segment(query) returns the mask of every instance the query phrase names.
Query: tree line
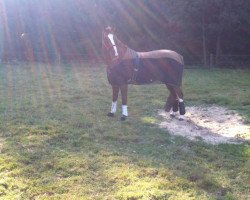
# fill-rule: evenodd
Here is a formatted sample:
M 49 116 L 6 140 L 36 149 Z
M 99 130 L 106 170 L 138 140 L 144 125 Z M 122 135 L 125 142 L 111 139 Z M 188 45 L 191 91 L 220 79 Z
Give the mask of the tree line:
M 45 60 L 49 61 L 57 59 L 59 57 L 66 60 L 76 60 L 85 57 L 88 59 L 97 59 L 101 57 L 101 32 L 104 26 L 108 25 L 112 25 L 121 39 L 129 46 L 137 51 L 147 51 L 157 49 L 171 49 L 180 52 L 184 57 L 187 63 L 208 65 L 211 54 L 215 55 L 214 59 L 224 54 L 229 55 L 248 55 L 250 51 L 250 1 L 246 0 L 156 0 L 55 0 L 52 1 L 46 0 L 41 1 L 37 0 L 1 0 L 0 5 L 1 20 L 0 29 L 0 55 L 3 60 L 9 60 L 13 59 L 37 61 L 38 60 Z

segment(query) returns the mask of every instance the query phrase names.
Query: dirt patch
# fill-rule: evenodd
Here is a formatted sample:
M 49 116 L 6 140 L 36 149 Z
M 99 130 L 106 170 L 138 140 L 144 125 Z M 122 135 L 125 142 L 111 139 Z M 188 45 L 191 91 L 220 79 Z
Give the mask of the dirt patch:
M 163 117 L 163 121 L 159 124 L 161 128 L 166 128 L 171 134 L 176 135 L 180 135 L 192 140 L 202 139 L 206 142 L 211 144 L 228 143 L 232 143 L 237 144 L 241 143 L 245 141 L 250 141 L 250 126 L 244 123 L 243 119 L 237 112 L 226 109 L 222 107 L 216 106 L 206 107 L 201 106 L 197 107 L 187 107 L 186 119 L 183 121 L 179 121 L 178 118 L 173 118 L 163 111 L 159 111 L 159 115 Z

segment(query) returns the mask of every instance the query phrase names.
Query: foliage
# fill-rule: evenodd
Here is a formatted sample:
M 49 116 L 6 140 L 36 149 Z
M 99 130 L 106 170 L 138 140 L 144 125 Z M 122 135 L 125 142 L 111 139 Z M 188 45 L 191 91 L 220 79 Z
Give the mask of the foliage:
M 37 0 L 32 1 L 32 3 L 28 0 L 3 0 L 0 6 L 0 10 L 3 11 L 1 17 L 4 27 L 5 39 L 4 43 L 5 47 L 5 59 L 49 60 L 55 60 L 60 55 L 67 60 L 72 60 L 81 59 L 84 55 L 90 59 L 95 59 L 100 56 L 101 36 L 100 38 L 102 28 L 107 24 L 111 24 L 115 26 L 120 37 L 133 48 L 139 51 L 145 51 L 162 48 L 171 49 L 175 50 L 184 55 L 187 63 L 201 63 L 210 53 L 217 54 L 248 54 L 250 48 L 249 33 L 250 5 L 249 1 L 243 0 L 192 0 L 188 1 L 182 0 L 167 0 L 163 1 L 147 0 L 88 0 L 80 1 L 76 0 L 54 1 L 45 0 L 41 2 Z M 26 33 L 24 38 L 20 38 L 21 33 Z M 28 52 L 33 52 L 30 56 Z

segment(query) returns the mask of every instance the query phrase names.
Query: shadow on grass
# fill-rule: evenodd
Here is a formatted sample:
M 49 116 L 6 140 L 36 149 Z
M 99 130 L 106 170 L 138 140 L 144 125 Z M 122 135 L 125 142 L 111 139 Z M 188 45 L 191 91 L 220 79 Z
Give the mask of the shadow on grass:
M 13 113 L 1 116 L 1 141 L 4 141 L 1 148 L 0 171 L 0 197 L 12 199 L 18 198 L 25 199 L 142 199 L 247 199 L 248 188 L 245 184 L 249 170 L 248 165 L 249 145 L 223 145 L 213 146 L 205 144 L 201 141 L 193 142 L 181 137 L 173 137 L 149 121 L 144 123 L 141 121 L 142 113 L 148 113 L 152 116 L 152 110 L 156 110 L 155 105 L 142 111 L 138 110 L 131 111 L 138 116 L 129 118 L 125 123 L 118 121 L 118 116 L 112 119 L 106 117 L 106 108 L 110 108 L 106 97 L 108 90 L 103 88 L 104 80 L 100 70 L 94 68 L 95 74 L 89 69 L 76 69 L 76 75 L 74 69 L 67 68 L 65 73 L 58 77 L 54 74 L 49 74 L 46 83 L 54 84 L 54 88 L 46 88 L 41 82 L 37 90 L 45 94 L 50 94 L 50 100 L 34 98 L 40 105 L 33 104 L 24 97 L 14 101 L 16 108 L 6 110 Z M 141 105 L 141 101 L 147 106 L 149 99 L 138 99 L 134 104 Z M 16 89 L 22 89 L 17 83 Z M 94 76 L 94 80 L 87 78 Z M 44 91 L 38 90 L 45 87 Z M 40 93 L 34 93 L 34 97 Z M 144 90 L 141 94 L 145 94 Z
M 65 132 L 65 128 L 52 127 L 29 132 L 29 135 L 22 134 L 22 138 L 11 139 L 8 143 L 9 147 L 5 147 L 5 151 L 11 152 L 17 162 L 23 166 L 23 174 L 27 174 L 23 178 L 30 180 L 32 190 L 27 189 L 33 197 L 46 194 L 50 196 L 71 194 L 70 189 L 75 184 L 84 186 L 84 189 L 78 190 L 79 196 L 87 194 L 92 198 L 100 198 L 96 194 L 97 192 L 108 197 L 126 199 L 132 198 L 137 199 L 141 198 L 158 199 L 165 198 L 173 196 L 179 199 L 204 198 L 212 197 L 218 199 L 225 199 L 230 196 L 234 196 L 236 184 L 244 185 L 244 172 L 241 180 L 232 181 L 231 179 L 239 178 L 237 175 L 245 171 L 244 166 L 247 162 L 246 151 L 248 146 L 227 145 L 211 146 L 201 142 L 193 142 L 180 137 L 172 137 L 165 132 L 160 130 L 152 124 L 141 124 L 137 121 L 128 121 L 122 124 L 114 121 L 108 124 L 109 120 L 103 119 L 103 124 L 89 125 L 89 123 L 82 123 L 83 129 L 71 132 L 75 127 L 70 127 Z M 44 136 L 32 140 L 29 136 L 42 135 Z M 30 145 L 23 144 L 25 140 L 31 140 Z M 109 130 L 110 126 L 117 131 L 115 132 Z M 38 190 L 40 184 L 40 192 L 31 191 Z M 130 126 L 136 127 L 131 131 Z M 102 128 L 102 133 L 98 130 Z
M 170 177 L 179 177 L 169 183 L 165 190 L 169 194 L 173 185 L 177 184 L 179 187 L 175 192 L 177 199 L 188 199 L 194 197 L 201 199 L 207 197 L 207 198 L 226 199 L 238 199 L 237 194 L 235 187 L 238 184 L 239 190 L 246 189 L 245 184 L 247 182 L 248 172 L 247 166 L 249 163 L 249 149 L 248 145 L 235 145 L 223 144 L 216 146 L 208 145 L 202 142 L 195 142 L 179 137 L 172 137 L 165 132 L 160 130 L 150 123 L 142 124 L 137 120 L 138 124 L 135 135 L 136 141 L 134 138 L 130 141 L 124 142 L 117 137 L 117 138 L 111 140 L 112 145 L 116 144 L 114 149 L 120 149 L 120 152 L 126 152 L 125 155 L 130 156 L 135 163 L 143 169 L 141 162 L 147 162 L 146 166 L 153 169 L 155 177 L 158 181 L 162 167 L 166 173 L 167 172 L 171 174 L 164 180 L 173 179 Z M 238 178 L 240 173 L 242 180 L 233 181 L 230 179 Z M 199 191 L 191 191 L 198 186 Z M 164 196 L 159 195 L 158 198 L 163 198 Z M 201 192 L 200 196 L 195 192 Z M 244 194 L 241 198 L 247 198 Z M 127 125 L 131 125 L 129 121 Z M 139 159 L 135 162 L 134 160 Z M 147 177 L 146 173 L 144 176 Z
M 245 184 L 239 180 L 232 183 L 232 179 L 239 178 L 238 174 L 242 173 L 242 168 L 247 161 L 246 152 L 247 146 L 226 145 L 212 146 L 199 142 L 193 142 L 180 137 L 172 137 L 151 124 L 142 124 L 136 120 L 120 123 L 103 119 L 103 124 L 92 125 L 86 122 L 79 129 L 72 131 L 75 125 L 67 128 L 54 125 L 49 125 L 44 127 L 23 125 L 16 129 L 17 131 L 10 136 L 5 137 L 6 142 L 2 149 L 2 153 L 11 165 L 1 169 L 1 174 L 12 172 L 9 176 L 10 180 L 13 178 L 23 180 L 22 184 L 15 185 L 7 180 L 1 183 L 6 192 L 12 191 L 14 196 L 19 195 L 25 198 L 52 197 L 60 196 L 64 198 L 69 197 L 77 190 L 78 198 L 90 198 L 94 199 L 104 197 L 126 199 L 160 199 L 172 196 L 179 199 L 206 198 L 211 197 L 224 199 L 235 192 L 234 184 Z M 117 131 L 110 130 L 110 126 Z M 104 130 L 100 134 L 99 129 Z M 132 132 L 130 126 L 134 127 Z M 2 163 L 6 165 L 6 160 Z

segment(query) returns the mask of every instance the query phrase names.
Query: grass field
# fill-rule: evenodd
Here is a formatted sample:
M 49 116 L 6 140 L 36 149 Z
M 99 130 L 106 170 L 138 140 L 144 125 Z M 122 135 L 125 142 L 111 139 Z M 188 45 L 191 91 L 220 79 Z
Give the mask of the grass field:
M 134 86 L 129 86 L 129 119 L 124 122 L 119 122 L 121 101 L 118 102 L 119 106 L 118 114 L 112 119 L 105 117 L 111 106 L 111 90 L 106 78 L 106 73 L 103 65 L 77 64 L 71 65 L 21 64 L 23 65 L 1 65 L 0 71 L 0 199 L 129 199 L 168 199 L 185 200 L 189 199 L 248 200 L 250 193 L 250 146 L 248 142 L 241 145 L 223 144 L 213 146 L 200 141 L 196 142 L 180 137 L 170 136 L 167 131 L 159 128 L 156 123 L 161 119 L 157 113 L 163 106 L 168 94 L 164 85 Z M 183 86 L 187 105 L 216 104 L 238 111 L 244 118 L 246 123 L 250 123 L 250 70 L 237 70 L 215 69 L 209 70 L 185 69 Z

